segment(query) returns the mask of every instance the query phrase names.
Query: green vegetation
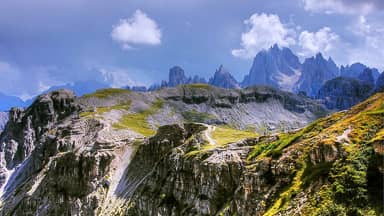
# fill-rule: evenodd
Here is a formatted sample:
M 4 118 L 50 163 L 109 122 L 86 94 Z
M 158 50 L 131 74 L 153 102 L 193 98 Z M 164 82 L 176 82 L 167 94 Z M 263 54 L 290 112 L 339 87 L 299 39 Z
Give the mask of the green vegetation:
M 207 89 L 211 88 L 211 86 L 207 84 L 201 83 L 197 83 L 193 84 L 190 84 L 182 85 L 186 87 L 197 88 Z
M 292 152 L 298 153 L 299 157 L 294 159 L 296 164 L 292 171 L 294 175 L 289 185 L 281 189 L 265 215 L 275 215 L 279 213 L 283 214 L 287 207 L 297 205 L 301 198 L 296 199 L 297 193 L 304 192 L 310 200 L 302 208 L 301 214 L 306 215 L 383 215 L 383 199 L 380 193 L 383 189 L 382 182 L 377 183 L 380 173 L 377 169 L 382 163 L 382 154 L 376 144 L 384 141 L 384 115 L 376 115 L 382 113 L 384 94 L 378 94 L 346 112 L 340 112 L 319 120 L 302 130 L 293 134 L 283 134 L 275 141 L 265 141 L 256 145 L 249 158 L 257 157 L 259 160 L 280 155 L 279 151 L 288 146 L 292 146 Z M 347 143 L 339 143 L 336 138 L 349 128 L 350 130 Z M 321 154 L 329 155 L 328 159 L 313 153 L 314 148 L 319 148 Z M 317 157 L 318 163 L 313 165 L 310 158 Z M 331 159 L 334 154 L 338 155 L 336 159 Z M 325 144 L 331 146 L 323 148 Z
M 190 110 L 192 111 L 187 111 L 182 113 L 182 115 L 186 122 L 194 122 L 203 123 L 207 122 L 207 120 L 215 119 L 215 116 L 206 113 L 200 112 L 195 111 L 197 110 Z
M 93 118 L 100 116 L 103 114 L 112 110 L 129 110 L 131 103 L 132 102 L 128 100 L 128 101 L 123 102 L 117 105 L 106 107 L 97 107 L 95 111 L 95 112 L 88 111 L 80 113 L 80 117 Z
M 153 128 L 151 128 L 147 121 L 147 118 L 151 115 L 155 114 L 158 110 L 162 108 L 163 104 L 163 100 L 158 100 L 154 102 L 150 108 L 137 113 L 124 115 L 123 116 L 120 121 L 120 122 L 114 124 L 113 127 L 117 129 L 130 129 L 145 136 L 150 136 L 155 134 L 155 132 Z
M 257 133 L 249 131 L 241 130 L 234 129 L 229 127 L 216 127 L 214 131 L 210 132 L 212 137 L 216 142 L 219 146 L 235 142 L 237 142 L 243 139 L 250 138 L 254 138 L 260 135 L 257 134 Z
M 84 95 L 83 97 L 86 98 L 94 97 L 102 99 L 112 96 L 119 95 L 117 94 L 129 93 L 130 91 L 131 90 L 123 89 L 114 88 L 110 88 L 108 89 L 102 89 L 98 90 L 94 93 Z

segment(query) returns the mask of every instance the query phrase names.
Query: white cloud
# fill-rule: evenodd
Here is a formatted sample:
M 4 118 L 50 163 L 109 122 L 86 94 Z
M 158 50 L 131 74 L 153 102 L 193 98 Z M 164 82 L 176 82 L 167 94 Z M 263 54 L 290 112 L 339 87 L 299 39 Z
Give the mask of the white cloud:
M 124 68 L 111 67 L 107 66 L 108 67 L 97 67 L 99 68 L 95 70 L 99 71 L 95 78 L 99 81 L 103 83 L 109 84 L 112 87 L 117 88 L 129 86 L 146 86 L 149 84 L 136 81 L 144 76 L 144 78 L 146 73 L 140 70 L 136 69 L 128 68 L 130 69 Z
M 382 10 L 384 7 L 384 1 L 380 0 L 302 0 L 305 10 L 318 13 L 325 13 L 330 14 L 334 13 L 349 14 L 367 14 L 372 12 L 376 10 Z
M 124 49 L 128 49 L 132 48 L 132 45 L 157 45 L 161 44 L 161 38 L 162 34 L 160 29 L 158 27 L 157 23 L 152 19 L 148 17 L 145 13 L 140 10 L 136 10 L 132 17 L 128 19 L 124 19 L 120 20 L 119 24 L 113 27 L 111 34 L 112 39 L 116 41 L 121 44 Z
M 380 21 L 376 22 L 368 20 L 364 16 L 360 16 L 357 21 L 353 27 L 349 29 L 357 38 L 360 43 L 351 45 L 349 51 L 349 61 L 351 62 L 358 61 L 380 69 L 384 69 L 382 62 L 384 58 L 384 25 Z
M 232 50 L 232 54 L 236 57 L 247 58 L 253 58 L 259 50 L 270 48 L 273 44 L 277 44 L 281 46 L 289 46 L 295 44 L 295 31 L 291 29 L 281 22 L 279 16 L 274 14 L 264 14 L 266 13 L 258 14 L 257 13 L 252 15 L 249 19 L 245 20 L 244 23 L 247 28 L 246 32 L 242 33 L 241 38 L 241 44 L 242 48 Z
M 324 27 L 315 32 L 310 32 L 306 31 L 306 30 L 300 33 L 299 38 L 298 44 L 301 48 L 300 55 L 305 56 L 313 55 L 319 52 L 326 54 L 332 49 L 334 48 L 335 43 L 339 40 L 339 36 L 333 32 L 332 31 L 329 27 Z

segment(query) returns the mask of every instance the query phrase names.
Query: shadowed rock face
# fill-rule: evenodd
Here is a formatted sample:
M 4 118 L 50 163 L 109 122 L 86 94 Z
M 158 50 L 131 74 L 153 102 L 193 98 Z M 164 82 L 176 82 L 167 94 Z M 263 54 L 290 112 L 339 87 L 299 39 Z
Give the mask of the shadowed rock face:
M 339 70 L 336 65 L 331 58 L 325 60 L 319 52 L 315 57 L 307 58 L 304 62 L 302 66 L 302 75 L 299 80 L 297 84 L 297 90 L 300 91 L 306 92 L 308 96 L 314 97 L 317 95 L 318 91 L 325 82 L 334 78 L 339 75 Z
M 1 132 L 4 128 L 8 120 L 9 114 L 8 112 L 0 112 L 0 134 Z
M 340 110 L 347 109 L 369 97 L 373 90 L 374 86 L 367 81 L 363 81 L 351 78 L 343 77 L 340 77 L 327 81 L 320 89 L 316 98 L 324 100 L 326 106 L 330 109 L 336 109 Z
M 168 86 L 170 87 L 174 87 L 181 84 L 186 84 L 188 79 L 185 75 L 184 72 L 184 71 L 181 67 L 175 66 L 171 68 L 169 72 L 169 79 Z
M 375 90 L 378 91 L 384 91 L 384 72 L 382 72 L 376 82 Z
M 255 85 L 269 85 L 277 88 L 281 88 L 285 90 L 292 90 L 297 80 L 300 75 L 299 71 L 301 67 L 298 57 L 294 55 L 290 49 L 286 48 L 280 48 L 276 45 L 275 45 L 269 49 L 259 52 L 254 59 L 252 66 L 248 75 L 244 79 L 242 83 L 244 87 Z M 291 82 L 283 83 L 287 80 Z
M 238 83 L 232 75 L 221 65 L 217 71 L 215 73 L 213 77 L 209 80 L 209 84 L 215 86 L 223 88 L 232 89 L 240 88 Z

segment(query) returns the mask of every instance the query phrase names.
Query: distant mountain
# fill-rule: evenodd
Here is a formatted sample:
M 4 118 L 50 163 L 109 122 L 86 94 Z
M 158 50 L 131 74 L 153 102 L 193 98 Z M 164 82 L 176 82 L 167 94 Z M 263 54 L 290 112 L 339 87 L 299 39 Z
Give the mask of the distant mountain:
M 248 75 L 246 75 L 241 85 L 244 87 L 255 85 L 268 85 L 279 88 L 285 90 L 291 91 L 294 87 L 300 76 L 301 66 L 300 62 L 297 56 L 293 54 L 289 48 L 279 48 L 276 44 L 268 50 L 264 50 L 258 53 L 254 59 L 252 66 Z
M 169 69 L 168 81 L 162 80 L 160 84 L 156 83 L 148 87 L 147 91 L 154 91 L 162 88 L 169 87 L 175 87 L 179 85 L 188 84 L 201 83 L 206 84 L 207 82 L 205 79 L 197 75 L 196 75 L 192 77 L 187 77 L 185 74 L 184 69 L 179 66 L 175 66 Z M 143 87 L 138 89 L 132 89 L 130 90 L 139 91 L 143 91 Z
M 375 80 L 373 76 L 372 69 L 368 68 L 365 68 L 363 72 L 359 74 L 360 75 L 356 78 L 359 79 L 361 81 L 370 85 L 373 86 L 375 85 Z
M 214 76 L 210 79 L 208 83 L 211 85 L 219 87 L 231 89 L 234 88 L 238 88 L 240 87 L 238 83 L 234 77 L 221 65 L 220 65 L 219 69 L 215 72 Z
M 376 82 L 375 89 L 377 91 L 384 91 L 384 72 L 382 72 L 378 78 Z
M 133 86 L 131 87 L 127 86 L 126 89 L 138 92 L 146 92 L 148 90 L 146 86 Z
M 346 77 L 338 77 L 327 81 L 320 89 L 318 93 L 316 98 L 323 100 L 324 104 L 326 105 L 328 109 L 335 109 L 342 110 L 347 109 L 360 102 L 364 100 L 370 96 L 374 87 L 374 85 L 368 81 L 360 80 L 354 78 Z M 372 75 L 370 70 L 371 69 L 366 69 L 368 74 Z M 370 79 L 374 79 L 371 76 Z
M 360 63 L 353 63 L 355 64 L 340 67 L 340 75 L 344 77 L 358 78 L 361 73 L 367 68 L 369 68 L 365 65 Z M 376 81 L 380 74 L 378 70 L 375 68 L 371 68 L 374 81 L 375 79 Z
M 169 76 L 168 87 L 174 87 L 181 84 L 185 84 L 188 83 L 188 79 L 185 75 L 184 71 L 181 67 L 177 66 L 173 66 L 169 71 Z
M 301 76 L 298 82 L 296 87 L 296 91 L 301 91 L 306 92 L 308 96 L 314 97 L 317 95 L 318 91 L 325 82 L 334 78 L 339 75 L 339 69 L 331 58 L 326 61 L 320 52 L 315 57 L 307 58 L 304 62 L 302 66 L 302 71 Z
M 14 96 L 11 96 L 0 93 L 0 111 L 8 111 L 10 108 L 15 107 L 23 107 L 27 105 L 23 100 L 18 97 Z

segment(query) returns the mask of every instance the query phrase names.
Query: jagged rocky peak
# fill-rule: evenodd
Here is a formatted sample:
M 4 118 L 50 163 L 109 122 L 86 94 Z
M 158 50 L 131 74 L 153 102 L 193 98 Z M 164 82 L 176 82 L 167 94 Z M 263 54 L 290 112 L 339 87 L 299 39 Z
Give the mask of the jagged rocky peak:
M 306 92 L 308 96 L 313 97 L 317 95 L 318 91 L 325 82 L 338 76 L 339 74 L 339 69 L 331 58 L 325 59 L 321 53 L 319 53 L 314 57 L 307 58 L 304 62 L 302 66 L 302 71 L 301 76 L 297 84 L 296 91 L 301 91 Z
M 209 84 L 215 86 L 223 88 L 230 88 L 228 89 L 235 88 L 239 88 L 239 85 L 235 78 L 232 76 L 230 72 L 223 67 L 223 65 L 220 65 L 219 69 L 217 69 L 213 77 L 209 80 Z
M 174 87 L 178 85 L 187 83 L 188 79 L 185 75 L 184 71 L 181 67 L 177 66 L 173 66 L 169 71 L 169 79 L 168 86 L 170 87 Z
M 269 49 L 259 52 L 254 59 L 252 66 L 248 75 L 244 79 L 241 86 L 262 85 L 269 85 L 286 90 L 292 90 L 295 84 L 300 76 L 301 65 L 299 60 L 297 56 L 293 54 L 289 48 L 281 48 L 276 44 Z
M 375 82 L 372 71 L 370 68 L 365 68 L 362 73 L 359 74 L 357 78 L 363 82 L 373 86 L 375 85 Z
M 366 65 L 365 65 L 361 63 L 354 63 L 354 64 L 340 67 L 340 75 L 346 77 L 358 78 L 364 71 L 364 70 L 368 68 Z M 380 74 L 379 71 L 375 68 L 369 68 L 372 72 L 373 79 L 376 81 Z
M 64 89 L 60 90 L 52 91 L 52 92 L 40 95 L 26 111 L 28 115 L 33 115 L 33 120 L 37 123 L 44 125 L 50 122 L 54 122 L 63 118 L 67 116 L 79 108 L 77 106 L 75 103 L 75 95 L 73 91 Z
M 366 65 L 359 63 L 353 63 L 353 64 L 345 66 L 341 66 L 340 69 L 340 75 L 344 77 L 350 77 L 355 78 L 359 76 L 367 67 Z
M 318 93 L 317 98 L 323 100 L 328 109 L 333 109 L 342 110 L 347 109 L 358 103 L 363 100 L 369 97 L 374 87 L 371 83 L 353 78 L 347 77 L 338 77 L 327 81 L 320 89 Z

